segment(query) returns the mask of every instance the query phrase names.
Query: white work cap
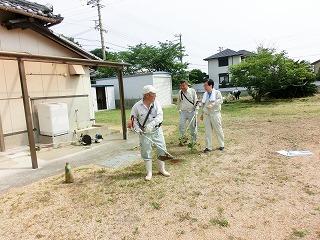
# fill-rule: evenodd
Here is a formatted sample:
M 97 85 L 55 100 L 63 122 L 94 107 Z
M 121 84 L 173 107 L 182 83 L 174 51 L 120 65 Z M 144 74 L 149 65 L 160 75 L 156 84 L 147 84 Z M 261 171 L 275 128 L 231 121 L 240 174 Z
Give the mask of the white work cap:
M 151 92 L 152 93 L 156 93 L 156 89 L 151 85 L 147 85 L 143 87 L 143 95 L 144 95 Z

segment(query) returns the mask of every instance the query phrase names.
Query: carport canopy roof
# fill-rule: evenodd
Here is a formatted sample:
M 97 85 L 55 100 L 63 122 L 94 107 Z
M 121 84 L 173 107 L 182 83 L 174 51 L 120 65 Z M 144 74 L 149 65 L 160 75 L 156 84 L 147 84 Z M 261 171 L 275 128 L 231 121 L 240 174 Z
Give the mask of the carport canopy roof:
M 101 66 L 122 69 L 127 66 L 130 66 L 130 64 L 121 62 L 115 62 L 98 60 L 86 59 L 76 58 L 64 57 L 54 56 L 38 55 L 34 55 L 26 53 L 8 52 L 0 51 L 0 59 L 20 59 L 23 61 L 44 62 L 56 63 L 65 64 L 77 64 L 87 66 Z

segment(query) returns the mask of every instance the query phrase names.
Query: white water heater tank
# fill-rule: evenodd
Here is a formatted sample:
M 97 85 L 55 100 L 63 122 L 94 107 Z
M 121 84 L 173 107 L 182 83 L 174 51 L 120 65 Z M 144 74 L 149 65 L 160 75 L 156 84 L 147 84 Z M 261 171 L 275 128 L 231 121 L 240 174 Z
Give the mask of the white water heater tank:
M 66 103 L 42 103 L 37 106 L 40 131 L 40 135 L 53 136 L 62 135 L 68 133 L 69 131 L 69 127 L 68 108 Z

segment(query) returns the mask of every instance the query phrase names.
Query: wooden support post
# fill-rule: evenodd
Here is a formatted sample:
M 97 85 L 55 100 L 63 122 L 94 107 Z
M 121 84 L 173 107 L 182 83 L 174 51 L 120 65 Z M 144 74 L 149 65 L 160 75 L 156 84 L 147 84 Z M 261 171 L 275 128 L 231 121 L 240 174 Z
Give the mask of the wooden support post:
M 34 169 L 38 168 L 37 156 L 35 146 L 35 140 L 33 130 L 32 117 L 30 105 L 30 101 L 28 91 L 26 77 L 24 63 L 24 61 L 19 58 L 18 59 L 18 63 L 20 79 L 22 94 L 24 106 L 25 116 L 28 135 L 29 145 L 32 163 L 32 168 Z
M 123 139 L 126 140 L 127 138 L 127 133 L 126 118 L 125 109 L 124 96 L 124 92 L 123 75 L 123 69 L 119 69 L 118 72 L 118 77 L 119 89 L 120 101 L 121 117 L 122 123 Z
M 4 152 L 5 151 L 5 147 L 4 136 L 2 125 L 1 114 L 0 115 L 0 152 Z

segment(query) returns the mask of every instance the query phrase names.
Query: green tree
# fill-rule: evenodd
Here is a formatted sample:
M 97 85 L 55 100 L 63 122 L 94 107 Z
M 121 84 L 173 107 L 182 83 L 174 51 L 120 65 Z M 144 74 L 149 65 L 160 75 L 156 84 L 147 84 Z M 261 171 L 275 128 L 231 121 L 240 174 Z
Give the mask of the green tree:
M 104 67 L 98 67 L 95 73 L 92 77 L 93 79 L 106 78 L 111 77 L 115 77 L 117 74 L 116 70 L 112 68 Z M 120 56 L 119 58 L 119 53 L 113 52 L 106 52 L 106 61 L 118 62 L 121 61 Z M 100 58 L 102 58 L 102 53 L 101 49 L 94 49 L 96 50 L 92 50 L 91 53 L 99 57 Z
M 109 55 L 109 57 L 107 53 L 107 60 L 112 61 L 122 61 L 131 64 L 125 71 L 125 74 L 131 74 L 144 73 L 158 71 L 164 71 L 168 72 L 172 75 L 173 85 L 175 87 L 179 85 L 179 81 L 187 78 L 187 71 L 186 71 L 188 64 L 180 62 L 179 58 L 185 51 L 184 47 L 180 50 L 180 45 L 170 41 L 165 42 L 159 42 L 157 46 L 142 43 L 135 46 L 130 46 L 127 51 L 120 52 Z M 108 77 L 113 72 L 99 68 L 99 72 L 102 72 L 99 76 Z M 100 49 L 96 49 L 90 52 L 98 56 L 101 54 Z
M 259 47 L 256 54 L 254 54 L 246 58 L 246 60 L 237 65 L 232 66 L 230 70 L 234 84 L 237 86 L 247 87 L 249 94 L 257 101 L 261 101 L 261 98 L 268 93 L 272 96 L 272 94 L 278 92 L 278 96 L 285 96 L 289 94 L 285 92 L 290 90 L 293 86 L 297 88 L 310 85 L 314 80 L 314 74 L 311 69 L 311 65 L 307 62 L 303 61 L 295 61 L 287 57 L 285 52 L 276 53 L 275 49 L 268 49 Z
M 199 83 L 203 83 L 204 79 L 208 77 L 208 75 L 204 72 L 203 72 L 199 69 L 192 69 L 189 73 L 189 79 L 190 83 L 195 83 L 193 84 Z

